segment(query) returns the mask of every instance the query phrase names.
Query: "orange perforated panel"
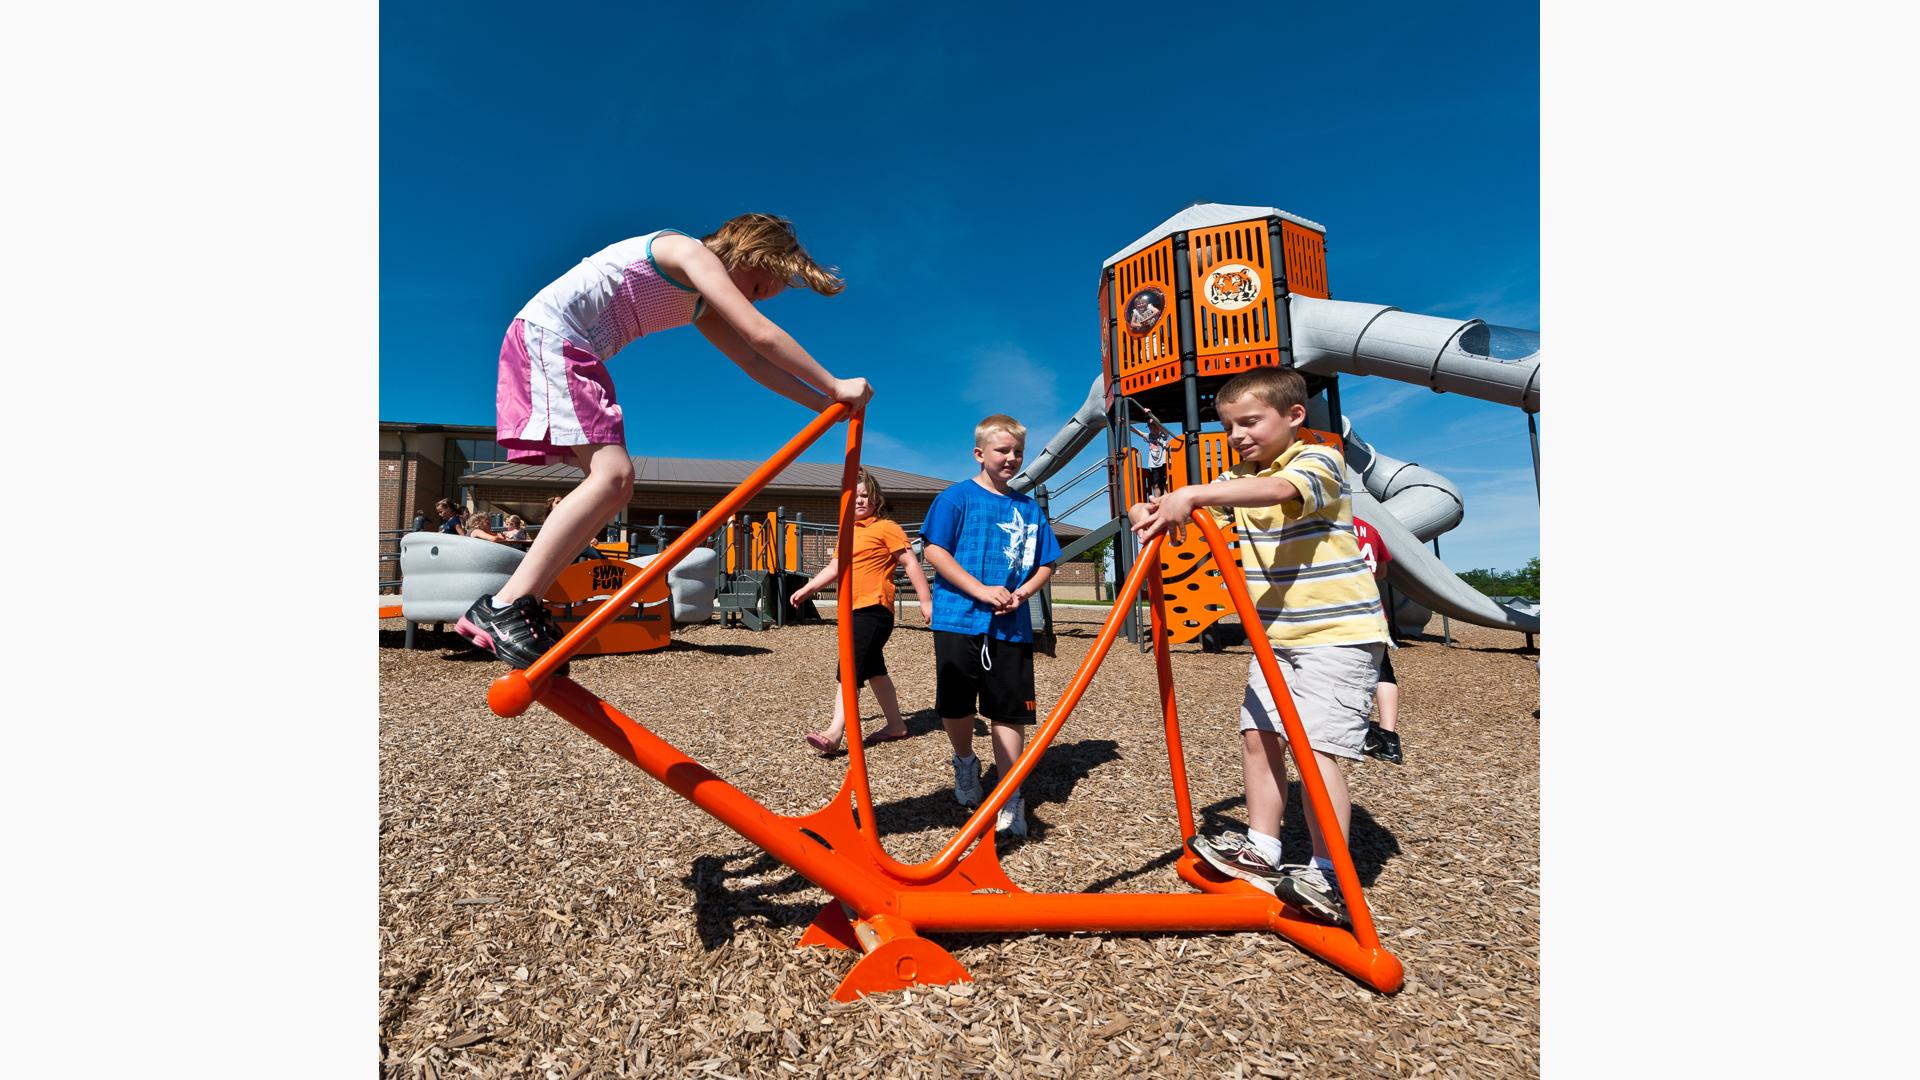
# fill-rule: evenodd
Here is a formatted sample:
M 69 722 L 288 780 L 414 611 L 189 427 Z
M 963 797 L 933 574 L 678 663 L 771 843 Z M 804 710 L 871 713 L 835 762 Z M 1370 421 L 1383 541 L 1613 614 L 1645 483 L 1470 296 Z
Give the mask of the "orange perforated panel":
M 1120 381 L 1122 393 L 1130 394 L 1179 381 L 1177 315 L 1174 305 L 1174 266 L 1172 238 L 1168 238 L 1114 265 L 1111 298 L 1117 329 L 1114 336 L 1114 373 Z
M 1169 643 L 1181 643 L 1196 639 L 1208 627 L 1232 611 L 1229 594 L 1199 527 L 1188 525 L 1183 542 L 1173 544 L 1171 535 L 1161 550 L 1161 570 L 1164 593 L 1163 613 Z M 1224 537 L 1237 548 L 1235 531 L 1230 525 L 1222 530 Z
M 1275 366 L 1279 364 L 1280 358 L 1277 348 L 1252 352 L 1220 354 L 1197 357 L 1197 371 L 1200 376 L 1221 375 L 1232 375 L 1261 366 Z
M 1224 432 L 1202 432 L 1196 438 L 1190 435 L 1170 449 L 1170 483 L 1176 487 L 1184 485 L 1188 476 L 1186 460 L 1188 446 L 1197 442 L 1200 456 L 1200 483 L 1209 483 L 1230 468 L 1235 460 Z
M 1327 445 L 1341 452 L 1344 458 L 1343 440 L 1337 435 L 1330 432 L 1313 429 L 1309 429 L 1302 427 L 1297 433 L 1300 441 L 1321 445 Z
M 1281 224 L 1286 283 L 1289 292 L 1320 298 L 1329 298 L 1325 259 L 1324 234 L 1283 220 Z
M 1197 357 L 1224 356 L 1238 360 L 1248 354 L 1277 350 L 1278 336 L 1275 321 L 1275 298 L 1266 218 L 1190 231 L 1188 253 L 1193 291 L 1192 309 Z M 1221 369 L 1229 371 L 1256 365 L 1246 363 Z

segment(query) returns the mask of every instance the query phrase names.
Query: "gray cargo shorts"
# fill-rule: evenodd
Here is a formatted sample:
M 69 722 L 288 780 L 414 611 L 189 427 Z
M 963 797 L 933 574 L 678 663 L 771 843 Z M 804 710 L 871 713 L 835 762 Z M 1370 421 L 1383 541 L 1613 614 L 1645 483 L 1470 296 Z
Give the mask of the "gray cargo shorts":
M 1360 760 L 1370 717 L 1384 643 L 1320 646 L 1295 649 L 1276 647 L 1274 652 L 1312 749 L 1337 757 Z M 1249 662 L 1249 681 L 1243 700 L 1239 728 L 1284 733 L 1284 726 L 1256 657 Z

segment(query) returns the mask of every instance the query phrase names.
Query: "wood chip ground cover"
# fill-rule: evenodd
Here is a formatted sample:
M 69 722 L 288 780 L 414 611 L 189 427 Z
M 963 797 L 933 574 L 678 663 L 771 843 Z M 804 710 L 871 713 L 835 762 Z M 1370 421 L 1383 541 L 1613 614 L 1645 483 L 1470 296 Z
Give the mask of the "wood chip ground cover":
M 540 706 L 509 720 L 488 711 L 484 690 L 502 667 L 452 636 L 421 628 L 422 649 L 404 650 L 399 620 L 380 624 L 380 1034 L 381 1074 L 394 1077 L 1199 1076 L 1537 1076 L 1539 1047 L 1538 659 L 1517 634 L 1453 625 L 1454 646 L 1441 644 L 1438 621 L 1396 654 L 1406 764 L 1353 766 L 1353 853 L 1382 937 L 1406 966 L 1406 989 L 1379 996 L 1276 936 L 1250 933 L 932 935 L 977 981 L 834 1003 L 829 996 L 853 961 L 848 952 L 793 947 L 828 895 Z M 846 761 L 815 758 L 800 741 L 829 715 L 836 644 L 831 623 L 754 633 L 714 625 L 685 629 L 660 653 L 575 660 L 574 677 L 776 812 L 813 810 L 836 792 Z M 1031 891 L 1190 892 L 1171 867 L 1179 843 L 1151 658 L 1121 640 L 1025 789 L 1032 836 L 1002 851 L 1009 876 Z M 913 737 L 870 750 L 877 817 L 897 858 L 926 859 L 965 818 L 951 797 L 950 751 L 933 712 L 932 636 L 907 616 L 886 652 Z M 1175 647 L 1173 661 L 1194 803 L 1206 827 L 1245 823 L 1235 724 L 1250 653 Z M 1066 608 L 1056 656 L 1035 658 L 1041 708 L 1056 700 L 1092 642 L 1101 610 Z M 869 732 L 880 722 L 871 694 L 862 694 Z M 1303 850 L 1304 833 L 1290 824 L 1289 852 Z

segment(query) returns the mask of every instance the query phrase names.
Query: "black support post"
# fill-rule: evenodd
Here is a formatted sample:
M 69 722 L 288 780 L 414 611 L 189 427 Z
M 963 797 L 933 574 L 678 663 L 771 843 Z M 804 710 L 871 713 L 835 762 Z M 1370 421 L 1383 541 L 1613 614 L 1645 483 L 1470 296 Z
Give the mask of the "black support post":
M 1187 484 L 1199 484 L 1201 479 L 1201 464 L 1198 449 L 1198 435 L 1200 428 L 1198 396 L 1197 351 L 1193 318 L 1193 291 L 1188 256 L 1188 234 L 1182 230 L 1173 236 L 1173 251 L 1176 304 L 1173 314 L 1177 315 L 1178 343 L 1185 412 L 1183 425 L 1186 438 Z

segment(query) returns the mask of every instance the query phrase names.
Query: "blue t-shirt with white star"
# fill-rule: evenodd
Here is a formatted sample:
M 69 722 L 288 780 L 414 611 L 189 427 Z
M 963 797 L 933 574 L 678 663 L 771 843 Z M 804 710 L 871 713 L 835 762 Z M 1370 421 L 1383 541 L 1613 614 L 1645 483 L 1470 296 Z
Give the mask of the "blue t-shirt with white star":
M 1057 561 L 1061 548 L 1034 498 L 1021 494 L 999 495 L 971 479 L 951 486 L 934 498 L 919 533 L 925 542 L 948 550 L 960 567 L 987 586 L 1000 585 L 1012 591 L 1027 581 L 1036 567 Z M 1032 641 L 1031 617 L 1027 604 L 1005 615 L 995 615 L 991 608 L 952 587 L 936 576 L 931 583 L 933 603 L 931 629 L 975 635 L 989 632 L 995 638 L 1019 642 Z

